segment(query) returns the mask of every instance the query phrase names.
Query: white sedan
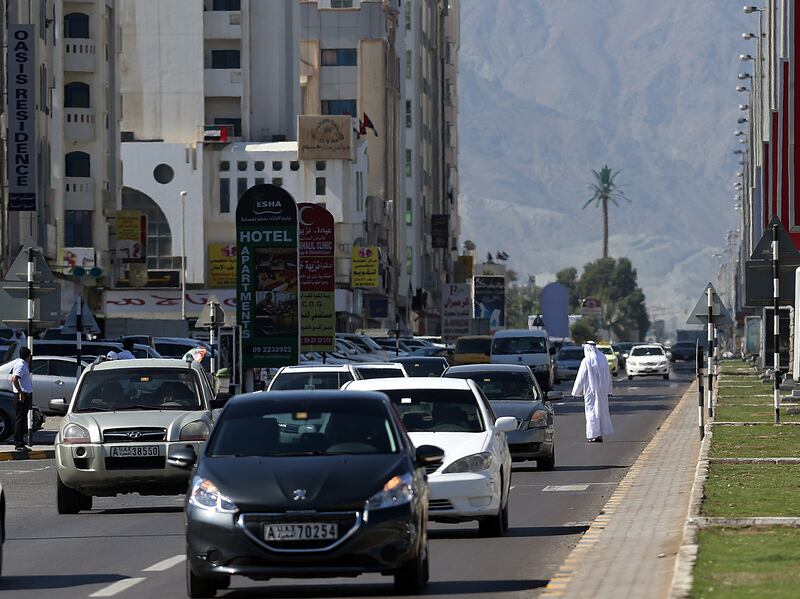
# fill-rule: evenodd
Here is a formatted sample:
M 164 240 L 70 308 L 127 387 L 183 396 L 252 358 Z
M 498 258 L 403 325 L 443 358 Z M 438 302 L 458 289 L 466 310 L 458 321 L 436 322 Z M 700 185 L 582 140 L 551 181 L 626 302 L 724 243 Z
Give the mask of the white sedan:
M 68 404 L 77 383 L 77 362 L 75 358 L 61 356 L 35 355 L 32 360 L 31 371 L 33 387 L 33 402 L 45 413 L 49 412 L 49 403 L 50 399 L 63 398 Z M 15 392 L 10 379 L 14 361 L 0 365 L 0 390 L 11 392 Z M 88 362 L 81 362 L 81 372 L 88 366 Z
M 449 523 L 478 520 L 481 536 L 501 536 L 508 528 L 508 505 L 511 482 L 511 457 L 505 433 L 517 430 L 517 420 L 512 417 L 494 418 L 487 401 L 472 379 L 420 378 L 386 378 L 354 381 L 344 385 L 347 390 L 379 391 L 386 394 L 395 406 L 411 439 L 416 446 L 433 445 L 442 448 L 445 453 L 443 464 L 428 468 L 429 492 L 429 520 Z
M 660 345 L 653 344 L 649 345 L 638 345 L 633 347 L 630 352 L 626 362 L 626 371 L 628 379 L 632 380 L 634 376 L 662 376 L 665 380 L 669 379 L 670 369 L 669 360 L 664 348 Z

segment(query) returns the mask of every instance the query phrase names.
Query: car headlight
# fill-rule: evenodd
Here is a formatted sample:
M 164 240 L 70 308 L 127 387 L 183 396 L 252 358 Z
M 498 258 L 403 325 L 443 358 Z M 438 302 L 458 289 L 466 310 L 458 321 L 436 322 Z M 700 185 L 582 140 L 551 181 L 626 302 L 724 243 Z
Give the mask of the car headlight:
M 365 506 L 365 510 L 375 510 L 398 506 L 409 503 L 414 498 L 413 483 L 413 477 L 410 473 L 405 475 L 394 476 L 386 482 L 382 490 L 377 493 L 367 500 Z
M 207 439 L 210 431 L 210 428 L 206 422 L 202 421 L 194 421 L 187 424 L 181 428 L 179 436 L 179 441 L 203 441 Z
M 62 442 L 66 444 L 71 444 L 90 443 L 90 435 L 88 430 L 84 427 L 74 423 L 69 423 L 64 429 L 62 435 Z
M 531 417 L 529 423 L 528 428 L 539 428 L 547 426 L 547 412 L 544 410 L 536 410 Z
M 465 473 L 480 472 L 489 469 L 493 462 L 492 454 L 487 452 L 467 456 L 456 461 L 443 470 L 443 474 L 458 473 Z
M 191 486 L 189 503 L 194 506 L 202 509 L 214 511 L 221 513 L 233 513 L 238 510 L 237 506 L 228 498 L 223 495 L 215 484 L 210 480 L 195 475 Z

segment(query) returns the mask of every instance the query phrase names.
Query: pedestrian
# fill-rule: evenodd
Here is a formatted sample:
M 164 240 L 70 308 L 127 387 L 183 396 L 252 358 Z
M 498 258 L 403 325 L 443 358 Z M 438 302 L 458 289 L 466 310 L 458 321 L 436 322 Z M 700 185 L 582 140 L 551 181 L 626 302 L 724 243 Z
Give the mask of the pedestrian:
M 123 341 L 123 350 L 117 353 L 117 359 L 121 360 L 136 359 L 132 352 L 134 345 L 133 340 L 129 338 L 125 338 Z
M 119 360 L 119 355 L 116 351 L 110 350 L 106 355 L 105 357 L 107 361 L 115 360 Z
M 603 442 L 603 437 L 614 434 L 609 412 L 608 397 L 612 392 L 612 384 L 609 365 L 603 353 L 597 350 L 595 341 L 589 341 L 583 346 L 585 357 L 579 368 L 572 392 L 573 397 L 584 397 L 586 424 L 586 436 L 589 443 Z
M 24 331 L 20 329 L 19 329 L 15 331 L 14 337 L 16 341 L 22 345 L 25 345 L 27 342 L 27 337 Z
M 31 351 L 26 347 L 21 347 L 19 353 L 19 358 L 13 362 L 11 378 L 12 387 L 17 391 L 17 398 L 15 402 L 15 424 L 14 433 L 15 449 L 19 451 L 30 451 L 25 444 L 25 439 L 28 433 L 28 413 L 32 406 L 32 383 L 30 371 Z

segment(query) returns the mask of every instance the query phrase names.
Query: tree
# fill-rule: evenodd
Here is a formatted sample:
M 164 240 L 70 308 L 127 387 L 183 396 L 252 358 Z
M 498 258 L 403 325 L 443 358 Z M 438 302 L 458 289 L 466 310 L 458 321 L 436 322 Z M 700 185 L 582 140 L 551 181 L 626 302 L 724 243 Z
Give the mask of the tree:
M 602 257 L 607 258 L 609 254 L 608 249 L 609 228 L 608 203 L 612 202 L 615 206 L 619 206 L 618 199 L 623 199 L 628 202 L 631 203 L 615 180 L 620 171 L 614 172 L 605 164 L 599 172 L 591 169 L 596 181 L 589 184 L 588 188 L 592 195 L 589 200 L 585 203 L 582 209 L 587 208 L 590 204 L 594 203 L 602 208 L 602 234 L 603 250 Z
M 594 319 L 583 318 L 573 323 L 570 328 L 570 333 L 573 339 L 577 343 L 582 344 L 590 340 L 595 340 L 597 333 L 597 327 Z
M 569 308 L 571 313 L 576 313 L 580 307 L 580 297 L 577 286 L 578 278 L 578 270 L 574 267 L 567 267 L 556 273 L 556 282 L 560 283 L 568 289 L 569 295 Z
M 510 284 L 506 290 L 506 327 L 528 329 L 528 315 L 540 313 L 540 306 L 541 288 L 531 284 L 526 285 L 514 284 Z

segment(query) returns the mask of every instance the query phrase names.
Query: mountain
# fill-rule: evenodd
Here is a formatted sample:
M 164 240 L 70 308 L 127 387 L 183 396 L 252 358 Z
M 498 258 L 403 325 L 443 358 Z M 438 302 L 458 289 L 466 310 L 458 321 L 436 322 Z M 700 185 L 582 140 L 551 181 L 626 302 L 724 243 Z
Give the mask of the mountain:
M 599 208 L 582 209 L 593 170 L 606 164 L 622 173 L 618 177 L 632 203 L 610 208 L 610 254 L 631 257 L 653 315 L 680 327 L 707 282 L 716 280 L 716 265 L 711 255 L 724 248 L 726 230 L 738 228 L 732 197 L 739 161 L 731 152 L 739 146 L 733 135 L 745 95 L 736 93 L 737 72 L 753 68 L 738 61 L 739 53 L 755 53 L 754 43 L 741 40 L 741 33 L 757 28 L 757 16 L 744 15 L 739 6 L 727 0 L 671 0 L 667 3 L 636 0 L 462 0 L 459 88 L 460 206 L 463 238 L 476 242 L 479 255 L 504 249 L 511 257 L 508 265 L 522 275 L 533 274 L 542 283 L 563 266 L 581 266 L 601 255 Z

